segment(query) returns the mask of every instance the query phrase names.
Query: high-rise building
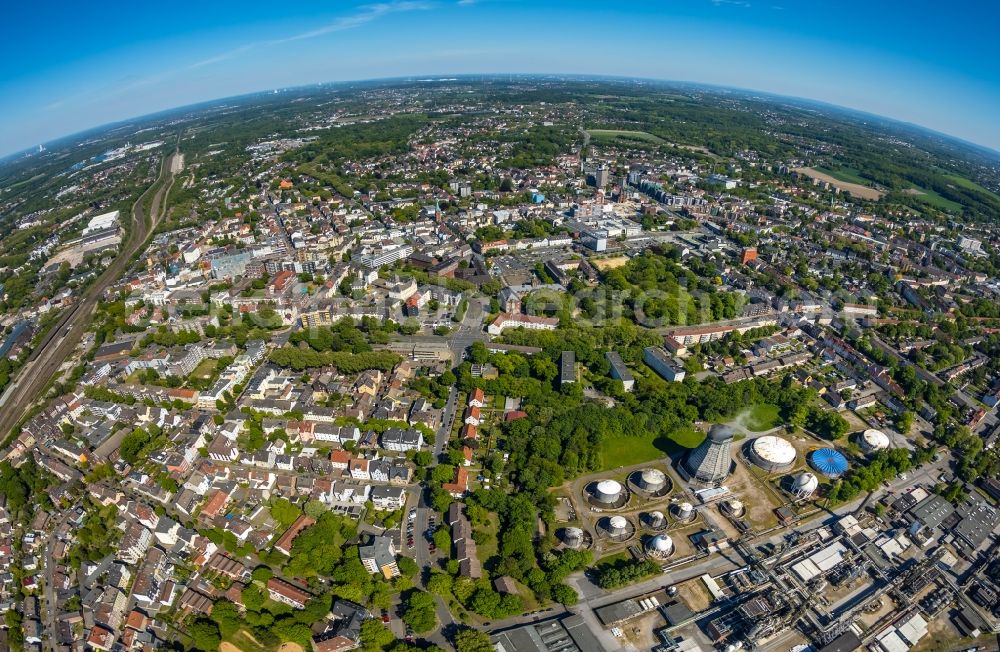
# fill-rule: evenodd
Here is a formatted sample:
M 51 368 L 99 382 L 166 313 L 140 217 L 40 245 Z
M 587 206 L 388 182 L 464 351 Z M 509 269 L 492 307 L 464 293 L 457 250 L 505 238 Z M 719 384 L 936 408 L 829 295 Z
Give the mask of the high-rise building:
M 602 164 L 596 168 L 594 176 L 595 180 L 595 184 L 597 188 L 603 188 L 608 185 L 610 178 L 610 170 L 606 165 Z

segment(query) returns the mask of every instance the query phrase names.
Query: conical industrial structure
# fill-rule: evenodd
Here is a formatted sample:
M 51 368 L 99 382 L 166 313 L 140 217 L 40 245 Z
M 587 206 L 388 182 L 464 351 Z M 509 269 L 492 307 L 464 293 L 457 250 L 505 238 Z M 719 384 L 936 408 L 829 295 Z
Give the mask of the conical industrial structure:
M 684 463 L 684 467 L 693 480 L 707 484 L 720 482 L 728 476 L 732 465 L 731 448 L 734 437 L 733 429 L 723 425 L 714 425 L 710 430 L 705 440 L 694 450 L 688 456 Z

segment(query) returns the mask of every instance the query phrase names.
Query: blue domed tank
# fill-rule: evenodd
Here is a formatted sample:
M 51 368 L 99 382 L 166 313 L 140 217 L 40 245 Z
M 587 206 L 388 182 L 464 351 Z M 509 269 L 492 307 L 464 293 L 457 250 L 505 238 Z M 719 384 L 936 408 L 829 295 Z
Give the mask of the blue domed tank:
M 808 459 L 810 466 L 823 475 L 830 478 L 836 478 L 841 476 L 848 470 L 848 462 L 845 456 L 838 451 L 832 448 L 822 448 L 811 452 Z

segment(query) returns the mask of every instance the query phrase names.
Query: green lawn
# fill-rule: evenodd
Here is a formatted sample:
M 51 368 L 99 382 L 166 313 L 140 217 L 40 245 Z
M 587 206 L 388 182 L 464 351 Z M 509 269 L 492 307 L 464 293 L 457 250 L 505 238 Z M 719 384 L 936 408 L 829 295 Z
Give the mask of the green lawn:
M 631 559 L 631 556 L 626 552 L 621 552 L 613 554 L 601 558 L 594 564 L 594 568 L 600 569 L 601 567 L 608 566 L 613 566 L 620 563 L 625 562 Z
M 601 449 L 604 471 L 624 466 L 628 466 L 662 458 L 672 453 L 696 447 L 705 438 L 705 434 L 690 427 L 673 432 L 669 437 L 659 437 L 651 433 L 647 435 L 630 437 L 629 436 L 608 438 L 602 441 Z
M 191 378 L 196 378 L 203 379 L 212 377 L 217 367 L 218 362 L 216 359 L 206 358 L 200 362 L 190 375 Z
M 704 433 L 692 427 L 687 427 L 674 432 L 670 437 L 673 443 L 680 448 L 692 449 L 698 446 L 706 438 Z
M 826 174 L 834 178 L 847 183 L 853 183 L 867 186 L 872 182 L 860 176 L 857 170 L 850 168 L 840 168 L 834 169 L 823 167 L 816 167 L 815 170 Z
M 666 453 L 655 445 L 652 437 L 616 437 L 603 440 L 601 444 L 601 450 L 604 470 L 612 469 L 622 466 L 628 466 L 663 457 Z
M 778 407 L 767 403 L 753 406 L 745 420 L 745 425 L 747 429 L 753 432 L 765 431 L 780 425 L 781 421 Z
M 483 533 L 486 537 L 482 543 L 477 544 L 477 552 L 479 560 L 484 563 L 490 560 L 496 553 L 498 545 L 497 534 L 499 519 L 496 513 L 490 512 L 488 518 L 489 524 L 482 527 L 476 527 L 474 531 Z

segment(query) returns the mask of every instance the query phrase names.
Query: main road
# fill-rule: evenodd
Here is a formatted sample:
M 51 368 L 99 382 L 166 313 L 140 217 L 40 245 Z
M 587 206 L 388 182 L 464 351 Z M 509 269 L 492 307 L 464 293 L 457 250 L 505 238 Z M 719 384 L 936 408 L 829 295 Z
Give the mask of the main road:
M 133 256 L 142 248 L 164 213 L 166 197 L 183 160 L 180 152 L 176 150 L 162 159 L 159 178 L 134 202 L 131 213 L 131 226 L 117 256 L 92 285 L 87 287 L 77 302 L 66 311 L 36 348 L 26 364 L 20 371 L 0 413 L 0 437 L 7 437 L 37 400 L 53 376 L 80 341 L 103 294 L 124 272 Z M 143 205 L 149 199 L 149 212 Z

